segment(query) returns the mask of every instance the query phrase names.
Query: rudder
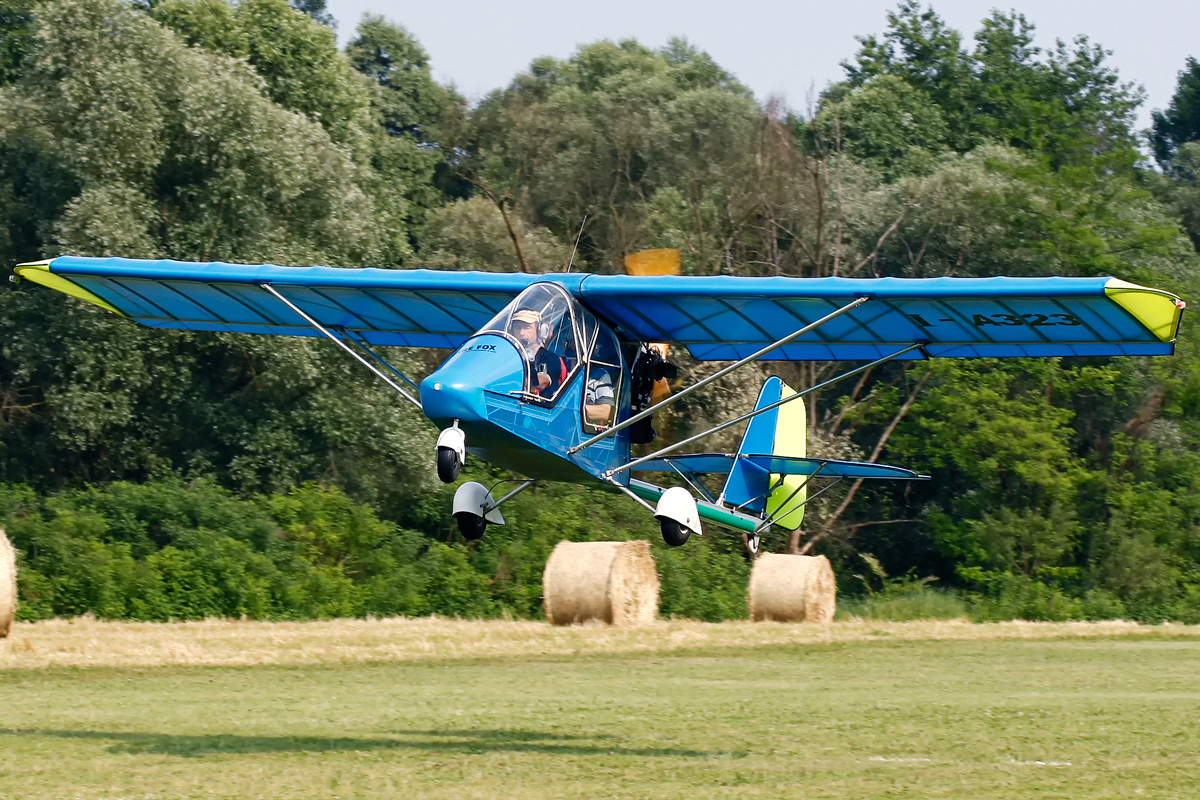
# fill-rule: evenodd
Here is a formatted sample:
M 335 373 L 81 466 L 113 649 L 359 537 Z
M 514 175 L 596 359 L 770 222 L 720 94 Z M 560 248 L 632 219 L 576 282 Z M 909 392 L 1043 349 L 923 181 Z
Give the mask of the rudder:
M 774 523 L 791 531 L 802 524 L 807 497 L 806 476 L 783 476 L 775 474 L 742 460 L 737 460 L 730 472 L 720 496 L 724 502 L 748 512 L 778 517 Z M 767 454 L 806 457 L 807 415 L 803 399 L 797 399 L 751 419 L 738 448 L 738 454 Z M 756 410 L 774 404 L 784 397 L 796 394 L 794 390 L 777 377 L 773 376 L 764 382 L 755 405 Z

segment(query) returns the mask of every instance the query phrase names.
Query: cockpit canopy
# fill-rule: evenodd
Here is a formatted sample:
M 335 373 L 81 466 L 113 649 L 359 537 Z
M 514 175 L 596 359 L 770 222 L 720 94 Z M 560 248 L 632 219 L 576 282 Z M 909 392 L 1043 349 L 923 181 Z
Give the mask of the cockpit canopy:
M 598 327 L 595 317 L 561 286 L 550 283 L 537 283 L 528 287 L 490 321 L 479 333 L 496 333 L 512 340 L 525 355 L 533 377 L 544 371 L 553 377 L 551 392 L 539 395 L 543 401 L 552 401 L 590 352 L 595 341 Z M 530 391 L 536 388 L 536 384 L 531 384 Z
M 595 337 L 596 322 L 592 314 L 582 307 L 575 298 L 558 284 L 538 283 L 527 288 L 493 318 L 480 332 L 499 333 L 516 340 L 531 360 L 535 357 L 538 349 L 544 349 L 578 361 L 580 353 L 588 352 Z

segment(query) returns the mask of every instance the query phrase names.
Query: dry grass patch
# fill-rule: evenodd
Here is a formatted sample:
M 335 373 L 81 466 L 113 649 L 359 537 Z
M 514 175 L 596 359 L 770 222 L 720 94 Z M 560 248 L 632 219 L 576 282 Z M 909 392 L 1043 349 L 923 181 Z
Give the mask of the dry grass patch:
M 215 620 L 173 623 L 110 622 L 84 618 L 15 624 L 9 639 L 0 642 L 0 670 L 52 667 L 110 667 L 300 665 L 595 654 L 643 653 L 884 640 L 909 641 L 968 640 L 1039 640 L 1114 637 L 1146 638 L 1173 637 L 1200 638 L 1200 627 L 1171 624 L 1149 626 L 1126 622 L 1074 623 L 1015 622 L 980 624 L 958 621 L 887 622 L 852 620 L 821 625 L 747 622 L 706 623 L 684 620 L 662 620 L 640 628 L 616 628 L 598 624 L 558 627 L 535 621 L 429 619 L 338 620 L 303 622 L 268 622 Z

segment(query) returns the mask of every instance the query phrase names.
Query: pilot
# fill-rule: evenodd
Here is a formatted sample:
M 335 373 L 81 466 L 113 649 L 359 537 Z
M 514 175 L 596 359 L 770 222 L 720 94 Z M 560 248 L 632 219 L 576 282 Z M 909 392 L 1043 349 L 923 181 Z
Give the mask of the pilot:
M 540 335 L 538 330 L 541 320 L 540 312 L 530 309 L 520 309 L 513 314 L 509 326 L 509 333 L 521 343 L 527 360 L 533 360 L 539 348 Z
M 534 366 L 536 373 L 536 386 L 532 389 L 533 394 L 545 397 L 552 397 L 566 377 L 568 371 L 564 359 L 543 346 L 540 329 L 541 315 L 538 311 L 531 309 L 522 309 L 513 313 L 509 326 L 509 333 L 520 342 L 525 356 Z

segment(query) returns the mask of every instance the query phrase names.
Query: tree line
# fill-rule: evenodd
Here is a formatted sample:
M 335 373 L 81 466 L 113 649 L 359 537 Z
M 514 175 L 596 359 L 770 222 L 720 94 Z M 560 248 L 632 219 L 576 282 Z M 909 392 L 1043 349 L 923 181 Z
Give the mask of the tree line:
M 1043 48 L 1022 14 L 993 12 L 968 39 L 919 2 L 902 2 L 843 64 L 845 76 L 804 109 L 759 100 L 728 71 L 683 39 L 654 50 L 633 41 L 588 43 L 566 59 L 542 58 L 475 105 L 433 80 L 427 53 L 403 26 L 368 15 L 342 50 L 318 0 L 0 0 L 0 254 L 7 265 L 65 253 L 273 263 L 544 272 L 563 269 L 578 233 L 577 266 L 617 273 L 626 254 L 653 247 L 679 248 L 686 274 L 878 277 L 1112 275 L 1194 297 L 1200 258 L 1200 64 L 1186 61 L 1174 97 L 1145 133 L 1134 128 L 1142 91 L 1110 67 L 1106 50 L 1082 37 Z M 213 615 L 289 617 L 404 613 L 535 614 L 541 565 L 557 538 L 655 537 L 638 507 L 584 488 L 545 485 L 523 495 L 506 530 L 467 546 L 451 530 L 447 489 L 430 478 L 434 433 L 423 419 L 321 342 L 147 330 L 52 292 L 11 284 L 0 291 L 0 471 L 8 529 L 22 556 L 24 612 L 28 617 L 86 612 L 151 619 Z M 922 362 L 885 365 L 810 402 L 811 455 L 890 461 L 933 473 L 936 480 L 915 486 L 852 486 L 814 501 L 802 532 L 765 542 L 767 549 L 830 555 L 846 592 L 876 592 L 899 581 L 957 592 L 984 615 L 1200 619 L 1200 383 L 1192 318 L 1188 314 L 1174 358 Z M 743 615 L 745 569 L 736 539 L 715 533 L 678 551 L 660 551 L 666 612 L 712 619 Z M 835 364 L 759 365 L 678 404 L 655 425 L 667 442 L 750 407 L 761 378 L 774 371 L 795 385 L 819 382 Z M 417 375 L 430 370 L 442 354 L 399 351 L 387 354 Z M 678 356 L 684 381 L 715 368 Z M 475 464 L 475 480 L 510 477 Z

